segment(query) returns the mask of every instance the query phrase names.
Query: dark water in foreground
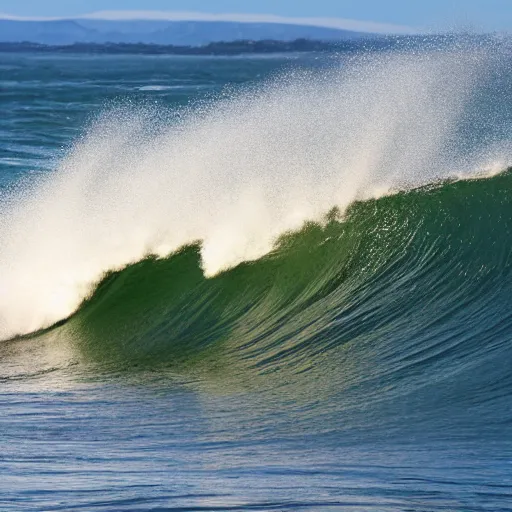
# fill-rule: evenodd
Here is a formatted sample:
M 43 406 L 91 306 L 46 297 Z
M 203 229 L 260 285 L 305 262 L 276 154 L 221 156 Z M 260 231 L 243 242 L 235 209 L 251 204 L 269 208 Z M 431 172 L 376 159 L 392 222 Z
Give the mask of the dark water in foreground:
M 437 53 L 420 64 L 426 75 L 416 81 L 415 57 L 400 55 L 379 66 L 355 62 L 356 78 L 339 83 L 330 76 L 314 83 L 310 77 L 340 63 L 333 57 L 216 58 L 0 55 L 0 181 L 2 188 L 0 316 L 4 341 L 0 342 L 0 510 L 199 510 L 512 511 L 512 173 L 508 170 L 512 120 L 509 54 L 493 49 L 488 69 L 442 88 L 451 61 Z M 302 70 L 292 94 L 239 100 L 233 114 L 230 99 L 243 84 L 258 84 L 289 69 Z M 226 244 L 235 252 L 256 245 L 264 228 L 277 222 L 295 208 L 300 222 L 283 224 L 270 250 L 247 252 L 214 268 Z M 185 233 L 169 256 L 156 258 L 158 244 L 179 229 Z M 110 118 L 82 133 L 93 117 L 121 99 L 123 107 Z M 238 218 L 251 235 L 243 248 L 232 220 Z M 216 222 L 197 226 L 189 218 L 204 211 Z M 198 199 L 190 210 L 182 197 L 195 190 Z M 337 211 L 329 190 L 355 191 L 339 197 Z M 323 192 L 327 202 L 301 212 Z M 262 204 L 275 190 L 279 206 Z M 152 110 L 134 120 L 126 111 Z M 300 185 L 291 192 L 291 182 L 280 188 L 289 175 Z M 244 197 L 243 208 L 230 200 L 239 193 Z

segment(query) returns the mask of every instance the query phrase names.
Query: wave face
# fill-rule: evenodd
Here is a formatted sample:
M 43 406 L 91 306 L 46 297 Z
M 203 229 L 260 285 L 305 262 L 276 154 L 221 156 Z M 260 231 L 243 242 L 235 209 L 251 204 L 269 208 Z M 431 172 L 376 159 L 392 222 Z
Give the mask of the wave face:
M 444 51 L 418 51 L 354 57 L 327 71 L 287 73 L 261 86 L 226 95 L 173 113 L 132 105 L 117 106 L 97 119 L 50 176 L 5 196 L 0 224 L 0 273 L 2 277 L 0 303 L 0 336 L 4 339 L 50 326 L 72 314 L 93 291 L 106 272 L 119 270 L 152 254 L 162 258 L 199 240 L 201 255 L 194 254 L 193 276 L 210 287 L 234 274 L 220 274 L 220 278 L 205 282 L 201 268 L 209 278 L 244 261 L 255 260 L 268 253 L 282 254 L 282 247 L 272 253 L 276 239 L 287 231 L 300 229 L 305 220 L 318 220 L 336 204 L 342 214 L 356 200 L 374 198 L 456 175 L 466 177 L 487 167 L 503 170 L 510 155 L 510 141 L 492 136 L 497 112 L 472 108 L 493 95 L 487 84 L 501 74 L 503 59 L 500 52 L 481 48 Z M 364 257 L 380 253 L 380 239 L 345 233 L 351 225 L 343 223 L 334 230 L 344 245 L 337 257 L 346 258 L 347 264 L 325 262 L 315 248 L 301 250 L 305 253 L 289 267 L 278 272 L 290 281 L 290 290 L 274 300 L 289 302 L 290 307 L 305 294 L 328 286 L 344 297 L 356 283 L 351 281 L 344 288 L 339 281 L 355 265 L 362 273 Z M 388 236 L 380 229 L 379 237 L 400 237 L 405 222 L 420 230 L 421 215 L 416 221 L 390 220 Z M 176 295 L 185 278 L 178 267 L 163 282 Z M 415 258 L 429 260 L 429 246 L 419 247 Z M 153 273 L 171 263 L 172 259 L 152 262 Z M 304 267 L 310 250 L 319 261 Z M 270 285 L 265 274 L 261 283 L 254 283 L 256 290 Z M 327 326 L 332 318 L 322 315 L 315 321 Z M 331 224 L 312 231 L 328 238 L 322 229 L 335 229 Z M 137 266 L 125 270 L 123 276 L 140 271 Z M 258 303 L 265 294 L 251 291 Z M 311 272 L 326 264 L 321 276 Z M 258 265 L 277 265 L 272 258 Z M 179 254 L 188 261 L 191 249 Z M 375 229 L 363 223 L 360 230 Z
M 510 377 L 512 322 L 510 299 L 512 292 L 512 171 L 491 178 L 452 182 L 355 203 L 347 210 L 341 222 L 334 210 L 323 223 L 307 223 L 302 229 L 282 236 L 271 253 L 257 261 L 242 264 L 207 280 L 201 271 L 200 246 L 189 246 L 167 259 L 147 259 L 109 275 L 66 326 L 60 328 L 72 333 L 84 353 L 96 360 L 135 363 L 191 363 L 206 357 L 225 372 L 250 381 L 262 374 L 273 389 L 294 382 L 293 393 L 299 393 L 301 380 L 306 394 L 339 394 L 339 399 L 325 402 L 343 408 L 364 404 L 366 417 L 371 403 L 428 391 L 420 411 L 432 418 L 432 408 L 436 408 L 435 418 L 441 417 L 439 407 L 452 407 L 449 420 L 454 423 L 453 405 L 460 408 L 490 405 L 496 412 L 497 402 L 510 400 L 512 389 Z M 506 406 L 500 415 L 480 413 L 474 421 L 510 421 Z

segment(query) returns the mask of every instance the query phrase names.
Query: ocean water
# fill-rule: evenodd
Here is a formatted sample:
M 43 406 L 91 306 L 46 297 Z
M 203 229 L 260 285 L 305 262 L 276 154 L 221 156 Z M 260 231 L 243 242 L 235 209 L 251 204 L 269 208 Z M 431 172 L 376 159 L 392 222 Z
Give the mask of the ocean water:
M 512 511 L 512 170 L 512 54 L 506 42 L 473 43 L 443 49 L 426 47 L 375 53 L 233 57 L 106 56 L 43 54 L 0 54 L 0 510 L 197 511 L 337 510 L 358 511 Z

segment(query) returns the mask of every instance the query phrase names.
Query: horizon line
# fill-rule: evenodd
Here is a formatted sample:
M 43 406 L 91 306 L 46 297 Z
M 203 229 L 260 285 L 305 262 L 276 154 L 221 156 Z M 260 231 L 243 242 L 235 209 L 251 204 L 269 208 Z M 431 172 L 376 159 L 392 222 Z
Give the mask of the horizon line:
M 74 16 L 36 17 L 10 15 L 6 13 L 0 13 L 0 20 L 21 21 L 78 21 L 82 20 L 115 21 L 198 21 L 248 23 L 266 23 L 310 26 L 358 32 L 385 34 L 413 34 L 422 33 L 419 29 L 407 26 L 387 23 L 331 17 L 304 17 L 282 16 L 270 14 L 214 13 L 195 11 L 152 11 L 124 10 L 105 10 Z

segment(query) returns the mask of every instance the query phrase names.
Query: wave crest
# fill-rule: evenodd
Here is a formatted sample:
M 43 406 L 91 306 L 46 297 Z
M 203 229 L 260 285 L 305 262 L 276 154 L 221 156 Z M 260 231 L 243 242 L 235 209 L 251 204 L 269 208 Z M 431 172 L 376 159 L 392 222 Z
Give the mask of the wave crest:
M 201 264 L 207 276 L 268 253 L 281 233 L 299 228 L 306 219 L 318 219 L 335 204 L 343 211 L 355 200 L 383 195 L 391 190 L 423 184 L 461 172 L 466 177 L 486 148 L 478 147 L 468 160 L 467 145 L 459 144 L 468 109 L 490 65 L 487 52 L 480 49 L 358 56 L 335 70 L 316 73 L 295 71 L 270 83 L 179 113 L 167 114 L 142 107 L 126 106 L 102 114 L 49 178 L 24 191 L 6 206 L 0 221 L 1 251 L 0 336 L 4 338 L 40 329 L 72 314 L 107 271 L 118 270 L 151 254 L 162 257 L 195 240 L 201 240 Z M 493 160 L 499 157 L 496 144 L 493 140 Z

